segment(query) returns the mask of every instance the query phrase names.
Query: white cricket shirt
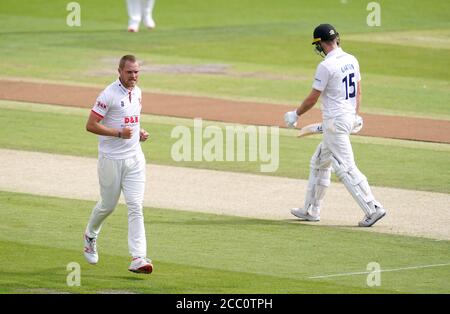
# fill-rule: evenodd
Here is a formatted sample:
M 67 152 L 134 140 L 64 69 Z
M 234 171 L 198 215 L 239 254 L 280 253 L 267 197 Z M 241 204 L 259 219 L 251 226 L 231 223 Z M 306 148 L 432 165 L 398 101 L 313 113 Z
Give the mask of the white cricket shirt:
M 330 119 L 347 113 L 356 114 L 356 101 L 357 85 L 361 79 L 359 64 L 355 57 L 345 52 L 339 47 L 327 54 L 324 60 L 318 65 L 315 76 L 314 82 L 312 87 L 321 92 L 322 112 L 323 119 Z
M 140 118 L 142 94 L 140 88 L 136 86 L 130 91 L 122 85 L 119 79 L 118 79 L 103 90 L 97 99 L 92 109 L 95 114 L 102 118 L 101 123 L 108 127 L 116 129 L 121 129 L 127 126 L 133 128 L 133 136 L 129 139 L 124 139 L 116 137 L 99 135 L 99 144 L 98 148 L 99 152 L 99 156 L 103 156 L 110 159 L 125 159 L 130 158 L 142 152 L 140 141 Z

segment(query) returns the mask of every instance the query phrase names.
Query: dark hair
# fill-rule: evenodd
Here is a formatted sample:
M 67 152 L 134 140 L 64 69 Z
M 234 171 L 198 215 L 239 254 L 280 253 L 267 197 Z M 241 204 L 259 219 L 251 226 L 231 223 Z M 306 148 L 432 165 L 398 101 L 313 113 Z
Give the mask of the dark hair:
M 128 61 L 134 63 L 138 61 L 134 55 L 124 55 L 120 60 L 119 65 L 119 69 L 123 69 L 125 65 L 126 62 Z

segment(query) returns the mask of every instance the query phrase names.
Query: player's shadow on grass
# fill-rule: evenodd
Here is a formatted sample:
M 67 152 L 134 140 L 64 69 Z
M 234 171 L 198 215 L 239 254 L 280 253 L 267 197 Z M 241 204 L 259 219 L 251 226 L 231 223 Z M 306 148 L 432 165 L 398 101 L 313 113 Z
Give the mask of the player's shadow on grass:
M 249 226 L 253 225 L 257 226 L 266 225 L 280 225 L 280 221 L 260 219 L 254 219 L 250 218 L 246 219 L 245 217 L 234 217 L 236 218 L 224 219 L 197 219 L 173 221 L 174 220 L 168 221 L 153 221 L 148 223 L 150 227 L 154 223 L 161 224 L 170 224 L 168 225 L 179 224 L 184 226 L 187 225 L 194 225 L 207 226 L 216 225 L 220 226 L 227 225 L 244 225 Z
M 342 228 L 362 229 L 363 228 L 359 227 L 355 224 L 356 225 L 340 224 L 339 225 L 333 224 L 322 224 L 319 222 L 315 222 L 292 218 L 294 219 L 285 219 L 281 221 L 283 221 L 292 224 L 292 223 L 297 224 L 308 227 L 322 227 L 341 228 Z
M 130 272 L 130 275 L 126 276 L 125 275 L 117 276 L 107 276 L 110 278 L 118 279 L 122 280 L 133 281 L 142 281 L 151 279 L 151 273 L 150 275 L 146 274 L 134 274 Z

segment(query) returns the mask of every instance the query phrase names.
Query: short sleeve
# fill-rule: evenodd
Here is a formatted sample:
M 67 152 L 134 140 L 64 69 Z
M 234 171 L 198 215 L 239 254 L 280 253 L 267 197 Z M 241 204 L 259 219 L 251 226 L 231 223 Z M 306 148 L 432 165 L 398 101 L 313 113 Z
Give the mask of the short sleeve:
M 93 112 L 102 118 L 104 118 L 107 113 L 109 109 L 109 105 L 107 100 L 105 91 L 103 91 L 98 97 L 92 109 Z
M 321 63 L 320 63 L 317 68 L 315 75 L 314 80 L 312 87 L 317 90 L 322 92 L 326 87 L 329 79 L 329 72 L 325 66 Z

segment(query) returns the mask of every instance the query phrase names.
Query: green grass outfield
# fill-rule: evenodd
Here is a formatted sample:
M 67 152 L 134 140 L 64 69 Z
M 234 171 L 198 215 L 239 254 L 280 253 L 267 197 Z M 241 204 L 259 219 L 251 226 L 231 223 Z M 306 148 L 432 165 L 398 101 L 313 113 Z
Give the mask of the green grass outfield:
M 97 157 L 97 137 L 84 130 L 89 111 L 85 109 L 3 101 L 0 101 L 0 148 L 4 148 L 93 157 Z M 366 175 L 372 185 L 448 193 L 450 189 L 450 173 L 441 170 L 448 168 L 450 157 L 450 145 L 352 136 L 353 146 L 358 166 Z M 187 125 L 192 130 L 192 120 L 142 115 L 141 124 L 151 134 L 150 141 L 142 145 L 149 163 L 262 174 L 259 169 L 262 162 L 215 161 L 211 162 L 203 161 L 177 162 L 172 159 L 171 152 L 172 145 L 179 139 L 171 138 L 171 132 L 177 125 Z M 309 161 L 322 136 L 298 139 L 295 131 L 281 129 L 279 141 L 279 167 L 276 172 L 264 174 L 287 177 L 308 179 L 309 171 Z M 205 121 L 204 126 L 212 124 L 222 128 L 229 124 L 209 122 Z M 204 144 L 210 141 L 205 139 Z
M 68 0 L 29 0 L 25 2 L 2 0 L 0 4 L 0 77 L 95 86 L 102 89 L 116 77 L 117 58 L 127 53 L 134 53 L 144 62 L 139 85 L 145 90 L 277 103 L 299 103 L 310 89 L 315 68 L 321 59 L 312 52 L 311 34 L 314 27 L 323 22 L 333 23 L 340 32 L 344 49 L 357 56 L 361 64 L 363 81 L 363 112 L 450 119 L 450 75 L 448 71 L 450 56 L 450 2 L 438 0 L 423 1 L 381 0 L 382 27 L 367 27 L 367 1 L 348 1 L 344 4 L 337 0 L 310 1 L 290 0 L 171 0 L 157 1 L 154 13 L 157 24 L 156 31 L 130 34 L 125 31 L 127 21 L 125 1 L 95 0 L 80 0 L 82 26 L 71 28 L 66 25 Z M 150 257 L 155 261 L 155 272 L 149 277 L 128 273 L 126 208 L 121 205 L 106 222 L 99 240 L 100 265 L 89 266 L 82 257 L 82 235 L 94 202 L 0 192 L 0 293 L 34 293 L 57 292 L 87 293 L 102 292 L 173 293 L 450 293 L 449 241 L 380 234 L 364 230 L 299 224 L 295 220 L 271 221 L 177 211 L 169 209 L 145 208 L 145 215 Z M 373 185 L 449 193 L 450 145 L 353 136 L 352 140 L 357 163 Z M 97 155 L 97 138 L 84 130 L 88 110 L 0 101 L 0 148 L 36 151 L 93 157 Z M 191 125 L 189 120 L 143 116 L 142 125 L 150 131 L 151 141 L 143 145 L 149 163 L 259 173 L 259 163 L 208 163 L 204 162 L 176 163 L 170 158 L 170 148 L 175 140 L 169 137 L 175 125 Z M 321 137 L 317 136 L 298 140 L 293 130 L 280 130 L 280 169 L 271 175 L 298 178 L 307 178 L 309 159 Z M 383 270 L 380 287 L 367 287 L 365 275 L 343 275 L 365 271 L 369 262 L 378 262 Z M 72 261 L 81 265 L 81 287 L 66 286 L 67 266 Z M 207 65 L 218 73 L 199 73 Z M 338 274 L 338 277 L 310 278 Z M 192 69 L 184 73 L 175 72 L 187 68 Z
M 81 7 L 81 27 L 68 27 L 66 23 L 68 1 L 29 0 L 24 3 L 11 0 L 2 0 L 0 4 L 0 62 L 3 79 L 12 77 L 88 84 L 103 87 L 114 78 L 117 60 L 124 53 L 135 53 L 143 62 L 145 68 L 141 74 L 140 85 L 147 90 L 292 104 L 299 103 L 310 89 L 315 68 L 321 59 L 313 53 L 310 43 L 313 28 L 321 22 L 333 23 L 341 33 L 343 47 L 360 59 L 363 79 L 363 112 L 384 113 L 450 119 L 448 100 L 450 96 L 450 75 L 448 71 L 450 56 L 450 2 L 441 0 L 419 1 L 397 0 L 381 0 L 381 27 L 370 27 L 366 24 L 368 1 L 348 1 L 344 4 L 337 0 L 310 1 L 290 0 L 273 1 L 269 0 L 165 0 L 157 3 L 153 12 L 158 26 L 152 33 L 144 30 L 136 34 L 126 33 L 127 17 L 124 1 L 96 0 L 78 0 Z M 218 68 L 218 73 L 175 72 L 180 68 L 192 67 L 196 70 L 205 65 Z M 165 71 L 148 72 L 150 65 L 167 66 Z
M 99 265 L 93 266 L 86 263 L 82 254 L 82 234 L 94 202 L 83 201 L 0 192 L 0 211 L 3 217 L 0 223 L 0 265 L 0 293 L 35 293 L 58 292 L 85 293 L 102 292 L 169 293 L 342 293 L 448 293 L 450 289 L 450 268 L 449 241 L 438 241 L 426 239 L 298 224 L 294 221 L 271 221 L 184 212 L 166 209 L 144 208 L 149 251 L 155 266 L 155 272 L 149 276 L 132 274 L 127 269 L 129 262 L 127 243 L 127 221 L 126 208 L 121 204 L 105 223 L 98 242 L 100 258 Z M 343 275 L 347 273 L 365 272 L 369 262 L 378 262 L 381 267 L 381 286 L 367 287 L 367 274 L 357 275 Z M 66 267 L 71 261 L 81 265 L 81 287 L 68 287 L 66 283 L 67 272 Z M 341 276 L 315 279 L 309 277 L 341 274 Z M 398 268 L 425 267 L 416 269 L 400 269 Z M 440 264 L 448 265 L 431 267 Z

